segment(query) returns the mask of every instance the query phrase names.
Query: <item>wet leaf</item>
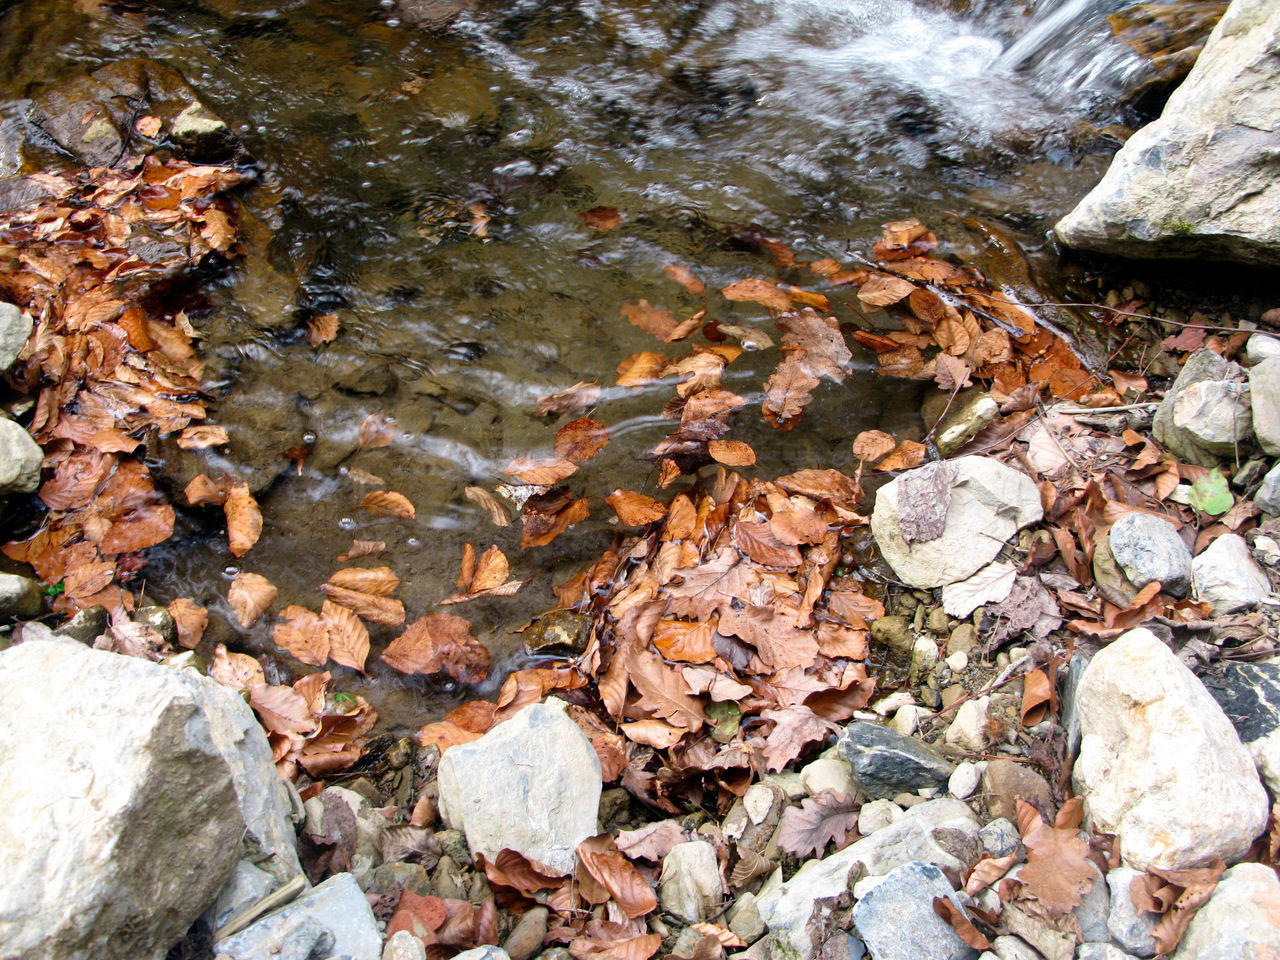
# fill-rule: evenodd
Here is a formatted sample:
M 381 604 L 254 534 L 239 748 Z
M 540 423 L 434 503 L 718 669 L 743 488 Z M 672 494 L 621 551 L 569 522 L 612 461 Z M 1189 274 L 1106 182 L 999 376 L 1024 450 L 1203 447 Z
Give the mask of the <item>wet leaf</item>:
M 589 506 L 586 498 L 574 499 L 562 490 L 558 489 L 532 497 L 527 501 L 522 515 L 523 533 L 520 543 L 521 549 L 548 544 L 570 526 L 589 517 Z
M 321 615 L 327 631 L 330 658 L 335 662 L 363 673 L 370 648 L 370 637 L 367 629 L 353 611 L 329 600 L 324 600 Z
M 896 441 L 892 435 L 880 430 L 867 430 L 858 434 L 853 443 L 853 455 L 862 461 L 875 461 L 891 452 L 896 446 Z
M 403 604 L 394 598 L 379 596 L 345 588 L 329 583 L 321 584 L 321 591 L 335 602 L 350 609 L 367 622 L 396 626 L 405 623 L 405 614 Z
M 732 283 L 722 289 L 721 293 L 728 300 L 739 302 L 755 302 L 773 311 L 784 312 L 791 309 L 792 297 L 769 281 L 756 278 L 749 278 Z
M 390 445 L 394 440 L 396 429 L 396 421 L 382 411 L 375 411 L 367 416 L 362 423 L 359 435 L 357 450 L 382 448 Z
M 213 660 L 209 670 L 209 676 L 218 682 L 238 691 L 247 691 L 257 686 L 265 684 L 265 676 L 261 664 L 254 658 L 245 654 L 228 652 L 226 646 L 220 643 L 216 646 Z
M 605 500 L 613 509 L 621 523 L 628 526 L 638 526 L 656 522 L 666 515 L 666 507 L 655 499 L 636 492 L 617 489 Z
M 464 553 L 464 560 L 457 586 L 463 591 L 442 601 L 440 605 L 449 605 L 486 597 L 502 597 L 514 595 L 525 583 L 520 580 L 508 579 L 509 565 L 507 558 L 496 545 L 490 546 L 476 563 L 472 544 L 466 543 Z
M 180 448 L 189 450 L 206 448 L 228 443 L 229 439 L 226 429 L 218 425 L 207 424 L 183 429 L 176 442 Z
M 661 340 L 668 341 L 677 326 L 677 322 L 670 311 L 651 305 L 647 299 L 642 299 L 635 303 L 624 303 L 620 309 L 621 314 L 631 323 Z
M 323 666 L 329 659 L 329 639 L 325 621 L 313 612 L 300 606 L 290 605 L 281 612 L 282 621 L 277 623 L 273 629 L 272 637 L 276 645 L 284 649 L 301 662 L 315 666 Z
M 368 540 L 353 540 L 350 548 L 335 559 L 339 562 L 347 562 L 384 551 L 387 546 L 384 541 Z
M 174 620 L 177 629 L 179 645 L 187 649 L 193 649 L 198 645 L 208 624 L 208 610 L 188 598 L 179 597 L 170 602 L 167 609 Z
M 607 232 L 619 226 L 622 220 L 620 211 L 616 207 L 604 206 L 599 206 L 579 212 L 579 216 L 587 227 L 598 233 Z
M 544 486 L 553 485 L 573 474 L 578 469 L 578 465 L 570 460 L 559 457 L 553 459 L 537 460 L 524 455 L 511 461 L 502 472 L 516 477 L 523 483 Z
M 262 684 L 249 689 L 249 702 L 265 728 L 272 733 L 290 735 L 307 735 L 313 733 L 318 726 L 305 698 L 291 687 Z
M 868 306 L 875 307 L 883 307 L 896 303 L 909 296 L 916 288 L 915 284 L 908 280 L 897 277 L 884 275 L 874 275 L 861 285 L 858 291 L 858 299 Z
M 385 566 L 374 568 L 346 568 L 337 571 L 330 576 L 328 584 L 352 591 L 357 591 L 380 597 L 390 596 L 399 586 L 401 582 L 390 568 Z
M 555 456 L 579 464 L 590 460 L 605 448 L 609 441 L 608 429 L 599 421 L 589 418 L 579 418 L 566 423 L 557 431 L 553 451 Z M 545 483 L 555 483 L 564 477 L 557 477 Z
M 541 397 L 537 404 L 537 411 L 540 416 L 559 414 L 572 415 L 580 413 L 595 405 L 600 400 L 601 388 L 597 383 L 579 382 L 570 387 Z
M 822 856 L 828 844 L 834 841 L 837 851 L 858 837 L 857 824 L 861 803 L 847 795 L 825 790 L 803 800 L 800 807 L 788 806 L 784 812 L 780 823 L 778 843 L 783 850 L 803 858 Z
M 255 545 L 259 538 L 263 527 L 263 519 L 257 502 L 250 492 L 246 483 L 240 481 L 232 484 L 224 505 L 228 528 L 229 550 L 235 557 L 242 557 Z
M 914 468 L 924 462 L 928 450 L 924 444 L 909 440 L 902 440 L 890 455 L 875 466 L 875 470 L 879 472 L 903 470 Z
M 464 495 L 470 500 L 476 503 L 489 512 L 491 522 L 500 527 L 508 527 L 511 523 L 511 513 L 509 508 L 493 494 L 483 488 L 475 486 L 464 487 Z
M 671 264 L 664 267 L 664 274 L 670 279 L 684 287 L 688 292 L 696 296 L 702 295 L 705 291 L 705 285 L 688 267 L 676 264 Z
M 403 519 L 414 519 L 416 515 L 415 509 L 408 499 L 398 492 L 383 490 L 369 492 L 363 497 L 358 506 L 378 516 L 393 517 Z
M 253 625 L 275 601 L 278 592 L 275 586 L 262 575 L 242 571 L 233 581 L 228 590 L 228 602 L 237 619 L 243 627 L 247 628 Z
M 471 635 L 471 624 L 463 618 L 443 613 L 434 613 L 418 619 L 388 646 L 381 658 L 390 666 L 404 673 L 417 674 L 431 674 L 446 672 L 462 683 L 473 684 L 483 681 L 488 675 L 490 656 L 488 650 Z
M 310 318 L 307 322 L 308 328 L 308 342 L 313 346 L 318 346 L 331 342 L 336 338 L 339 331 L 339 320 L 336 314 L 328 313 Z
M 727 466 L 739 467 L 755 465 L 756 461 L 755 451 L 746 442 L 727 440 L 709 440 L 708 445 L 708 452 L 714 460 Z

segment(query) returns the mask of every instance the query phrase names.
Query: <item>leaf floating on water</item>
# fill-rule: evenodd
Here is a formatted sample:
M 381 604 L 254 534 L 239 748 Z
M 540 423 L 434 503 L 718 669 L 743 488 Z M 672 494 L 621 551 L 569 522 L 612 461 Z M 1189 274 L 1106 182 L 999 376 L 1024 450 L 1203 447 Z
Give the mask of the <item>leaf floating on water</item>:
M 861 461 L 875 461 L 888 454 L 896 447 L 897 443 L 893 436 L 883 431 L 877 430 L 868 430 L 858 434 L 853 443 L 853 454 Z
M 619 226 L 622 221 L 621 213 L 617 208 L 609 206 L 597 206 L 578 214 L 586 226 L 597 233 L 607 232 Z
M 264 577 L 254 573 L 242 572 L 232 582 L 228 590 L 228 602 L 241 626 L 247 628 L 256 623 L 276 599 L 278 592 L 276 587 Z
M 496 496 L 483 488 L 476 486 L 469 486 L 464 489 L 464 495 L 469 499 L 488 511 L 491 520 L 497 527 L 509 527 L 512 519 L 510 509 Z
M 332 600 L 352 610 L 364 621 L 394 626 L 404 623 L 405 615 L 403 604 L 394 598 L 379 596 L 345 588 L 331 583 L 321 585 L 321 591 Z
M 417 674 L 432 674 L 446 672 L 462 683 L 473 684 L 481 682 L 487 677 L 490 663 L 490 653 L 471 634 L 471 624 L 463 618 L 444 613 L 436 613 L 419 618 L 391 643 L 381 657 L 389 666 L 404 673 Z
M 511 461 L 502 472 L 508 475 L 516 476 L 521 482 L 542 486 L 552 485 L 576 472 L 578 465 L 572 461 L 559 457 L 552 459 L 539 460 L 526 456 L 521 456 Z
M 390 445 L 394 439 L 396 428 L 396 421 L 388 417 L 385 412 L 377 411 L 368 415 L 364 420 L 360 429 L 357 450 L 382 448 Z
M 773 283 L 767 280 L 756 278 L 750 278 L 733 282 L 720 291 L 727 300 L 738 302 L 755 302 L 777 312 L 784 312 L 790 310 L 792 305 L 792 297 Z
M 228 526 L 229 549 L 235 557 L 242 557 L 255 545 L 259 538 L 263 527 L 263 519 L 258 503 L 249 491 L 248 485 L 241 480 L 233 484 L 223 506 Z
M 319 346 L 331 342 L 336 338 L 339 331 L 339 319 L 337 315 L 332 313 L 328 313 L 312 317 L 308 321 L 308 341 L 313 346 Z
M 399 587 L 401 581 L 390 568 L 385 566 L 374 568 L 344 568 L 332 574 L 328 582 L 333 586 L 382 597 L 389 596 Z
M 190 505 L 197 506 L 222 506 L 226 501 L 230 493 L 231 483 L 230 479 L 225 476 L 216 481 L 211 480 L 206 474 L 200 474 L 193 478 L 184 489 L 184 495 Z
M 387 545 L 384 541 L 362 540 L 353 540 L 350 548 L 335 559 L 339 562 L 347 562 L 384 551 Z
M 175 443 L 181 448 L 190 450 L 207 448 L 228 443 L 229 439 L 226 429 L 219 425 L 206 424 L 184 428 Z
M 276 645 L 287 651 L 300 662 L 315 666 L 323 666 L 329 659 L 329 640 L 327 626 L 323 619 L 308 609 L 295 605 L 289 605 L 281 613 L 282 620 L 273 627 L 272 638 Z
M 619 375 L 616 382 L 618 386 L 641 386 L 658 381 L 667 376 L 668 358 L 662 354 L 650 351 L 644 351 L 630 356 L 619 363 L 617 370 Z
M 666 515 L 666 507 L 655 499 L 636 492 L 616 489 L 606 500 L 622 524 L 629 526 L 639 526 L 654 522 Z
M 670 264 L 664 267 L 664 274 L 670 279 L 684 287 L 688 292 L 696 296 L 702 295 L 705 291 L 705 284 L 687 266 L 676 264 Z
M 537 411 L 540 416 L 559 414 L 572 415 L 580 413 L 595 405 L 599 401 L 601 389 L 598 384 L 581 381 L 568 388 L 543 396 L 538 400 Z
M 209 669 L 209 676 L 218 682 L 233 689 L 244 692 L 265 683 L 265 675 L 262 666 L 255 658 L 245 654 L 228 652 L 226 645 L 220 643 L 216 645 L 214 657 Z
M 441 601 L 441 605 L 451 605 L 487 597 L 502 597 L 514 595 L 525 583 L 520 580 L 508 579 L 509 565 L 507 558 L 496 545 L 491 546 L 476 562 L 473 545 L 468 543 L 464 545 L 464 555 L 461 572 L 457 584 L 461 592 Z
M 677 326 L 674 316 L 667 310 L 651 305 L 647 299 L 642 299 L 635 303 L 624 303 L 620 309 L 621 314 L 634 325 L 664 341 L 668 341 Z
M 857 297 L 866 305 L 873 307 L 885 307 L 896 303 L 909 296 L 916 288 L 915 284 L 903 278 L 885 275 L 874 275 L 860 286 Z
M 579 418 L 564 424 L 556 433 L 553 451 L 556 457 L 580 464 L 593 458 L 607 446 L 609 441 L 609 430 L 600 422 L 591 418 Z M 558 477 L 547 483 L 553 483 L 564 477 Z
M 178 633 L 178 643 L 186 649 L 193 649 L 198 645 L 208 624 L 208 610 L 188 598 L 179 597 L 170 602 L 167 609 L 174 620 Z
M 750 466 L 756 464 L 756 454 L 749 444 L 741 441 L 725 440 L 709 440 L 708 445 L 708 452 L 714 460 L 727 466 L 738 467 Z
M 391 517 L 403 519 L 415 519 L 416 511 L 408 499 L 398 492 L 383 490 L 378 490 L 366 494 L 357 506 L 366 509 L 377 516 Z
M 365 486 L 384 486 L 386 482 L 383 478 L 377 475 L 358 467 L 350 467 L 347 472 L 348 477 L 352 482 Z
M 363 673 L 370 648 L 370 637 L 367 629 L 352 610 L 327 599 L 322 604 L 321 616 L 326 627 L 329 645 L 329 657 L 335 662 Z
M 589 515 L 589 506 L 586 498 L 574 499 L 562 487 L 528 498 L 522 515 L 523 533 L 520 545 L 521 549 L 548 544 L 572 525 L 586 519 Z

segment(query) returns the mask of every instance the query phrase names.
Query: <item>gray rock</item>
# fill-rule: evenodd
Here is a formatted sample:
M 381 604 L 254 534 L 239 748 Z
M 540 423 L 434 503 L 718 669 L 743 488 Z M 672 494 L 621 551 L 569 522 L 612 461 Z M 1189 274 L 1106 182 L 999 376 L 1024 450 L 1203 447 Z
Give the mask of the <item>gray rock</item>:
M 276 957 L 279 944 L 291 941 L 306 946 L 307 952 L 297 955 L 297 960 L 307 960 L 319 947 L 328 952 L 315 952 L 316 957 L 345 956 L 353 960 L 381 960 L 382 938 L 367 900 L 351 873 L 341 873 L 333 876 L 286 905 L 262 918 L 243 930 L 218 942 L 215 952 L 232 960 L 259 960 L 266 956 Z
M 985 851 L 994 858 L 1007 856 L 1017 851 L 1021 843 L 1021 837 L 1017 827 L 1006 818 L 1001 817 L 994 820 L 981 828 L 978 834 Z
M 913 792 L 922 788 L 943 788 L 955 768 L 947 760 L 919 741 L 868 721 L 858 721 L 848 725 L 837 740 L 837 752 L 850 766 L 859 787 L 868 797 L 886 799 L 905 791 Z
M 1273 958 L 1280 955 L 1280 882 L 1272 869 L 1257 863 L 1241 863 L 1225 872 L 1209 901 L 1192 919 L 1178 947 L 1171 956 L 1171 960 L 1239 960 L 1243 958 Z
M 724 893 L 715 848 L 710 842 L 699 840 L 676 844 L 663 859 L 657 893 L 663 909 L 690 924 L 705 921 L 719 910 Z
M 1048 925 L 1046 921 L 1020 908 L 1017 903 L 1006 904 L 1001 913 L 1001 927 L 1032 945 L 1037 952 L 1047 960 L 1072 960 L 1077 940 L 1076 935 L 1064 933 Z
M 1102 181 L 1055 228 L 1058 237 L 1069 246 L 1129 257 L 1191 257 L 1280 265 L 1280 187 L 1268 162 L 1280 124 L 1280 89 L 1273 64 L 1274 51 L 1280 43 L 1280 6 L 1272 0 L 1233 3 L 1211 34 L 1192 71 L 1170 97 L 1160 118 L 1135 133 L 1117 154 Z
M 1033 481 L 1026 475 L 992 459 L 980 457 L 963 457 L 947 462 L 957 471 L 950 487 L 950 501 L 941 535 L 929 541 L 908 543 L 901 533 L 901 507 L 897 496 L 903 480 L 917 471 L 909 471 L 878 490 L 872 518 L 872 532 L 883 556 L 901 579 L 915 587 L 932 588 L 964 579 L 992 561 L 1010 535 L 1042 518 L 1041 498 Z
M 1172 523 L 1153 515 L 1132 511 L 1118 520 L 1111 528 L 1109 535 L 1109 546 L 1113 557 L 1133 586 L 1140 589 L 1153 581 L 1160 581 L 1164 591 L 1175 596 L 1184 596 L 1191 585 L 1192 555 Z
M 1079 924 L 1084 942 L 1105 942 L 1110 939 L 1108 925 L 1110 902 L 1110 891 L 1103 875 L 1094 865 L 1095 875 L 1093 883 L 1083 895 L 1081 904 L 1074 908 L 1072 912 Z
M 982 854 L 976 818 L 964 803 L 950 798 L 923 802 L 902 813 L 895 822 L 825 858 L 806 863 L 787 883 L 772 887 L 768 885 L 757 895 L 757 904 L 776 949 L 794 951 L 797 960 L 810 960 L 815 949 L 807 930 L 810 920 L 821 921 L 829 915 L 835 898 L 842 897 L 861 876 L 884 876 L 904 863 L 919 861 L 937 866 L 955 884 Z
M 1253 427 L 1260 445 L 1265 452 L 1272 456 L 1280 455 L 1280 356 L 1261 361 L 1250 369 L 1249 377 L 1252 405 Z
M 1040 960 L 1040 954 L 1024 941 L 1018 937 L 1007 935 L 995 937 L 992 943 L 992 953 L 1000 960 Z
M 1152 433 L 1156 440 L 1187 462 L 1205 466 L 1215 466 L 1221 461 L 1218 455 L 1202 446 L 1196 437 L 1176 423 L 1176 413 L 1179 397 L 1193 385 L 1206 382 L 1227 382 L 1244 381 L 1245 370 L 1237 364 L 1208 349 L 1201 349 L 1190 354 L 1156 411 L 1152 425 Z
M 1158 915 L 1147 912 L 1139 913 L 1134 906 L 1130 892 L 1132 879 L 1143 874 L 1131 868 L 1122 866 L 1107 873 L 1107 882 L 1111 896 L 1107 926 L 1111 937 L 1130 954 L 1142 958 L 1154 957 L 1156 946 L 1152 933 L 1159 919 Z
M 11 367 L 26 344 L 33 330 L 33 324 L 30 316 L 13 304 L 0 301 L 0 371 L 6 371 Z
M 1257 333 L 1249 337 L 1245 347 L 1246 362 L 1252 366 L 1266 359 L 1280 356 L 1280 339 L 1266 334 Z
M 5 705 L 6 731 L 0 742 L 0 781 L 8 786 L 0 812 L 0 864 L 0 940 L 6 960 L 57 957 L 61 960 L 160 960 L 222 888 L 239 859 L 244 826 L 228 761 L 216 743 L 200 687 L 208 683 L 142 660 L 88 649 L 70 640 L 30 641 L 0 653 L 0 702 Z
M 1227 381 L 1206 380 L 1189 386 L 1177 395 L 1174 405 L 1174 425 L 1185 433 L 1202 448 L 1219 456 L 1228 457 L 1238 454 L 1253 432 L 1250 390 L 1246 384 Z
M 15 493 L 32 493 L 39 487 L 41 469 L 43 462 L 43 452 L 24 428 L 13 421 L 0 417 L 0 495 Z
M 70 638 L 82 643 L 90 644 L 106 631 L 109 620 L 108 612 L 102 605 L 95 605 L 80 611 L 55 631 L 56 635 Z
M 1193 585 L 1196 598 L 1210 603 L 1214 617 L 1255 607 L 1271 594 L 1270 582 L 1266 574 L 1253 558 L 1246 542 L 1237 534 L 1225 534 L 1218 537 L 1193 560 Z
M 231 876 L 218 894 L 213 906 L 206 913 L 210 928 L 215 932 L 225 925 L 230 919 L 243 910 L 257 903 L 273 891 L 276 885 L 271 875 L 246 860 L 241 860 L 235 867 Z
M 1077 700 L 1083 732 L 1081 750 L 1072 774 L 1077 794 L 1085 797 L 1085 812 L 1093 829 L 1116 834 L 1125 863 L 1138 869 L 1179 869 L 1207 864 L 1215 859 L 1238 860 L 1266 826 L 1269 804 L 1252 759 L 1217 703 L 1191 671 L 1150 630 L 1132 629 L 1095 654 L 1082 679 Z
M 18 619 L 35 617 L 44 612 L 44 599 L 38 583 L 34 580 L 16 574 L 0 573 L 0 617 Z
M 1134 956 L 1108 943 L 1084 943 L 1079 945 L 1075 954 L 1076 960 L 1137 960 Z
M 1241 740 L 1252 755 L 1261 777 L 1273 796 L 1280 797 L 1280 662 L 1260 663 L 1227 663 L 1221 677 L 1206 678 L 1205 685 L 1234 727 Z
M 439 810 L 447 826 L 464 831 L 470 849 L 491 858 L 507 847 L 564 872 L 573 871 L 578 843 L 595 833 L 601 787 L 599 759 L 589 740 L 563 710 L 550 703 L 530 705 L 474 742 L 450 748 L 439 761 Z M 511 797 L 520 797 L 521 803 L 511 803 Z
M 507 953 L 497 946 L 485 945 L 455 954 L 452 960 L 510 960 Z
M 747 892 L 740 895 L 727 913 L 728 928 L 736 935 L 750 944 L 763 936 L 766 929 L 756 902 L 756 897 L 753 893 Z
M 1061 700 L 1061 721 L 1067 735 L 1067 753 L 1078 756 L 1081 733 L 1078 711 L 1076 705 L 1076 698 L 1080 681 L 1090 658 L 1078 652 L 1073 654 L 1064 673 Z
M 382 960 L 426 960 L 426 949 L 422 940 L 405 930 L 400 930 L 387 939 L 382 955 Z
M 1280 514 L 1280 462 L 1277 462 L 1265 475 L 1259 487 L 1254 496 L 1254 504 L 1267 515 L 1275 515 Z
M 922 862 L 909 862 L 890 872 L 883 881 L 855 904 L 852 915 L 855 928 L 874 960 L 972 960 L 978 953 L 960 938 L 953 928 L 934 912 L 933 903 L 934 897 L 944 897 L 961 906 L 951 886 L 937 867 Z

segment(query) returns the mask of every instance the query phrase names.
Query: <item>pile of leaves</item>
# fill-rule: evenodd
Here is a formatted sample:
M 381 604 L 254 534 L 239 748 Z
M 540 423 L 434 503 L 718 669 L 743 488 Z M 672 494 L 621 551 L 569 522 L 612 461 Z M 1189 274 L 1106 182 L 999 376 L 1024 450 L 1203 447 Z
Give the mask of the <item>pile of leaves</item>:
M 195 345 L 197 336 L 184 313 L 167 311 L 150 297 L 159 283 L 172 279 L 211 255 L 230 256 L 234 243 L 234 213 L 222 194 L 243 180 L 234 169 L 146 158 L 136 171 L 101 169 L 28 177 L 32 191 L 43 198 L 0 216 L 0 292 L 34 317 L 35 331 L 10 374 L 11 383 L 37 398 L 29 430 L 45 452 L 44 467 L 52 471 L 37 493 L 48 512 L 36 534 L 2 548 L 10 558 L 31 564 L 45 583 L 62 586 L 54 608 L 70 612 L 98 603 L 112 610 L 134 603 L 123 587 L 144 564 L 142 552 L 171 536 L 175 513 L 134 453 L 149 430 L 161 435 L 179 433 L 179 445 L 198 449 L 227 441 L 223 428 L 201 423 L 207 412 L 200 396 L 203 365 Z M 258 510 L 244 489 L 234 495 L 246 514 Z M 245 532 L 233 546 L 242 554 L 257 537 Z

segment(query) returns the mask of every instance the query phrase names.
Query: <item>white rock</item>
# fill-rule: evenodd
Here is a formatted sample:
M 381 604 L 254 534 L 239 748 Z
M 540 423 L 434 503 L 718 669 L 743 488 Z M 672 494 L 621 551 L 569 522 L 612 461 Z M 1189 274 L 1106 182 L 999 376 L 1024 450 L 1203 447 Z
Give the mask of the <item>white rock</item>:
M 1112 555 L 1124 574 L 1134 586 L 1140 589 L 1155 579 L 1160 581 L 1164 591 L 1176 596 L 1184 596 L 1190 586 L 1193 560 L 1190 551 L 1172 523 L 1159 517 L 1134 511 L 1120 518 L 1112 527 L 1108 535 L 1108 542 Z
M 1246 360 L 1250 365 L 1254 365 L 1266 359 L 1280 356 L 1280 340 L 1273 336 L 1257 333 L 1249 337 L 1245 347 Z
M 1273 456 L 1280 455 L 1280 356 L 1261 361 L 1250 369 L 1249 378 L 1252 402 L 1253 427 L 1260 445 L 1265 452 Z
M 241 800 L 251 819 L 272 809 L 272 788 L 281 786 L 262 730 L 249 714 L 252 733 L 234 741 L 248 708 L 239 697 L 214 682 L 142 660 L 94 650 L 68 639 L 25 642 L 0 654 L 0 701 L 5 707 L 6 735 L 0 739 L 0 779 L 9 787 L 0 814 L 0 941 L 4 957 L 100 960 L 160 958 L 220 892 L 246 847 L 254 846 L 267 865 L 294 857 L 292 847 L 265 854 L 257 843 L 241 844 L 247 830 Z M 256 823 L 256 839 L 270 843 L 276 829 L 290 833 L 287 818 L 273 825 Z
M 958 673 L 963 672 L 967 668 L 969 661 L 967 653 L 963 651 L 958 651 L 951 654 L 946 658 L 945 662 L 949 669 L 954 673 Z
M 901 707 L 915 704 L 914 696 L 908 691 L 899 690 L 875 700 L 871 705 L 872 710 L 879 715 L 887 717 L 894 713 Z
M 1273 64 L 1274 51 L 1280 43 L 1280 4 L 1273 0 L 1239 0 L 1231 5 L 1210 35 L 1192 71 L 1170 97 L 1159 119 L 1133 134 L 1117 154 L 1100 184 L 1054 229 L 1066 245 L 1131 257 L 1188 257 L 1238 260 L 1258 264 L 1280 265 L 1280 185 L 1260 157 L 1269 155 L 1280 121 L 1280 87 Z
M 945 742 L 953 745 L 964 751 L 972 753 L 981 753 L 989 743 L 988 732 L 990 697 L 986 696 L 966 701 L 957 709 L 956 714 L 945 735 Z
M 996 937 L 992 942 L 992 949 L 996 957 L 1000 960 L 1039 960 L 1039 953 L 1018 937 L 1007 935 Z
M 907 705 L 899 708 L 887 725 L 897 732 L 905 736 L 910 736 L 915 733 L 922 718 L 932 715 L 932 710 L 916 705 Z
M 868 836 L 892 824 L 902 814 L 903 810 L 891 801 L 886 799 L 878 799 L 864 803 L 859 810 L 858 825 L 858 832 L 864 836 Z
M 802 782 L 810 796 L 826 790 L 851 797 L 855 796 L 856 788 L 849 765 L 845 761 L 835 758 L 819 758 L 802 768 L 800 774 Z
M 1203 446 L 1195 435 L 1178 425 L 1176 415 L 1180 397 L 1197 384 L 1205 382 L 1232 382 L 1243 381 L 1246 372 L 1239 365 L 1206 348 L 1202 348 L 1189 355 L 1156 411 L 1152 424 L 1152 435 L 1183 461 L 1206 466 L 1216 466 L 1222 457 Z
M 382 952 L 382 937 L 367 900 L 351 874 L 340 872 L 242 931 L 218 942 L 215 952 L 232 960 L 257 960 L 282 954 L 281 944 L 295 938 L 302 945 L 302 950 L 290 956 L 348 957 L 352 960 L 380 960 Z M 314 952 L 306 952 L 306 941 L 312 942 Z
M 1218 537 L 1193 560 L 1193 586 L 1196 598 L 1210 603 L 1214 616 L 1219 616 L 1256 606 L 1271 594 L 1270 583 L 1266 574 L 1253 558 L 1244 539 L 1236 534 L 1225 534 Z
M 1225 872 L 1210 899 L 1193 917 L 1178 947 L 1172 955 L 1172 960 L 1257 960 L 1280 957 L 1280 881 L 1273 870 L 1259 863 L 1241 863 Z
M 426 960 L 426 949 L 422 940 L 405 930 L 400 930 L 387 939 L 382 955 L 382 960 Z
M 674 846 L 663 860 L 658 892 L 662 908 L 690 924 L 705 921 L 720 908 L 723 890 L 714 844 L 706 841 L 689 841 Z
M 1221 456 L 1230 456 L 1238 452 L 1247 442 L 1253 431 L 1253 425 L 1249 386 L 1239 382 L 1207 380 L 1189 386 L 1177 395 L 1174 406 L 1174 424 L 1186 432 L 1203 448 Z
M 1265 475 L 1259 488 L 1254 497 L 1254 503 L 1260 510 L 1269 515 L 1280 514 L 1280 462 L 1277 462 Z
M 13 364 L 29 338 L 33 329 L 33 324 L 29 315 L 11 303 L 0 303 L 0 371 L 7 371 Z
M 589 740 L 563 710 L 547 703 L 529 705 L 473 743 L 451 747 L 442 757 L 438 772 L 440 814 L 449 827 L 463 830 L 472 853 L 483 853 L 490 859 L 507 847 L 564 872 L 573 871 L 577 844 L 596 832 L 601 783 L 599 759 Z
M 1153 633 L 1141 628 L 1127 632 L 1095 655 L 1080 681 L 1077 703 L 1083 737 L 1073 776 L 1077 793 L 1084 796 L 1087 817 L 1095 829 L 1117 834 L 1124 861 L 1135 868 L 1179 869 L 1206 864 L 1215 859 L 1238 860 L 1265 827 L 1269 805 L 1253 762 L 1230 723 L 1203 685 Z
M 0 495 L 12 493 L 31 493 L 39 487 L 43 452 L 24 428 L 13 421 L 0 416 Z
M 959 764 L 951 776 L 948 783 L 948 792 L 957 799 L 964 800 L 971 796 L 978 787 L 981 779 L 981 771 L 975 764 L 966 762 Z
M 872 521 L 873 534 L 883 556 L 901 579 L 915 587 L 932 588 L 967 578 L 993 559 L 1003 544 L 1014 532 L 1042 518 L 1040 495 L 1033 481 L 1026 475 L 991 459 L 972 456 L 949 461 L 957 473 L 950 487 L 951 497 L 942 534 L 931 541 L 907 543 L 901 535 L 898 493 L 904 479 L 916 471 L 910 471 L 878 490 Z

